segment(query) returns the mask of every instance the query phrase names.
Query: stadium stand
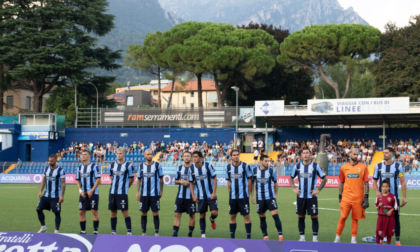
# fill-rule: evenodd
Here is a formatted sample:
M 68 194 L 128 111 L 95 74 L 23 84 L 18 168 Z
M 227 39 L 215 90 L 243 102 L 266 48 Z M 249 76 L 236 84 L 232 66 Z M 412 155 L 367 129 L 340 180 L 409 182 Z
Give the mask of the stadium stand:
M 64 168 L 66 173 L 72 174 L 76 173 L 79 164 L 79 153 L 81 149 L 88 149 L 93 150 L 91 161 L 100 164 L 102 173 L 109 173 L 109 164 L 117 159 L 114 151 L 120 147 L 127 149 L 126 160 L 133 163 L 135 167 L 145 161 L 144 154 L 144 150 L 150 147 L 155 153 L 154 160 L 161 162 L 164 174 L 175 174 L 176 167 L 182 163 L 181 157 L 184 150 L 188 150 L 192 152 L 195 150 L 201 150 L 205 155 L 205 161 L 212 163 L 216 171 L 219 176 L 224 175 L 224 167 L 230 160 L 230 152 L 232 149 L 232 142 L 223 144 L 216 142 L 212 144 L 204 142 L 200 144 L 197 140 L 190 144 L 186 141 L 175 141 L 166 143 L 163 141 L 151 142 L 149 146 L 145 145 L 139 141 L 129 145 L 125 143 L 119 144 L 115 142 L 112 144 L 108 143 L 102 145 L 99 141 L 95 146 L 92 142 L 86 143 L 74 143 L 69 148 L 61 150 L 57 153 L 60 157 L 58 164 Z M 347 154 L 351 148 L 359 148 L 360 152 L 359 156 L 359 160 L 369 165 L 369 170 L 372 174 L 375 165 L 382 161 L 382 151 L 376 151 L 376 143 L 372 140 L 357 139 L 349 140 L 346 139 L 335 142 L 331 141 L 327 141 L 326 146 L 326 153 L 329 160 L 328 170 L 328 174 L 332 176 L 338 176 L 339 170 L 342 164 L 348 161 Z M 290 175 L 292 169 L 296 163 L 300 161 L 300 150 L 306 147 L 311 149 L 313 153 L 313 160 L 315 160 L 318 149 L 318 140 L 288 140 L 281 142 L 277 141 L 275 144 L 275 152 L 269 154 L 273 166 L 276 168 L 278 175 Z M 387 146 L 395 148 L 398 154 L 397 159 L 402 164 L 407 175 L 420 176 L 418 160 L 420 156 L 420 140 L 413 141 L 411 138 L 407 140 L 389 140 Z M 42 173 L 44 168 L 48 164 L 45 162 L 23 162 L 15 167 L 11 167 L 4 173 L 19 174 Z M 241 160 L 254 166 L 255 164 L 253 153 L 241 153 Z

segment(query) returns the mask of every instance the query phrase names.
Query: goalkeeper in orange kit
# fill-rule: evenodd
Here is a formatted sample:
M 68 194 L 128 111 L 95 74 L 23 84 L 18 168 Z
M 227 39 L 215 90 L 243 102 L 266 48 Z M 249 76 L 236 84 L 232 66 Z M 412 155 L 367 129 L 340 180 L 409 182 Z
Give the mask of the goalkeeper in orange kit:
M 356 239 L 358 227 L 358 220 L 365 219 L 365 209 L 369 207 L 368 197 L 369 193 L 369 185 L 368 170 L 365 164 L 358 162 L 358 157 L 359 151 L 355 148 L 349 152 L 350 159 L 349 163 L 344 164 L 340 169 L 339 178 L 340 183 L 339 186 L 340 218 L 337 227 L 337 234 L 334 242 L 336 243 L 340 242 L 340 237 L 345 225 L 345 221 L 352 210 L 352 219 L 351 230 L 352 234 L 351 243 L 357 243 Z

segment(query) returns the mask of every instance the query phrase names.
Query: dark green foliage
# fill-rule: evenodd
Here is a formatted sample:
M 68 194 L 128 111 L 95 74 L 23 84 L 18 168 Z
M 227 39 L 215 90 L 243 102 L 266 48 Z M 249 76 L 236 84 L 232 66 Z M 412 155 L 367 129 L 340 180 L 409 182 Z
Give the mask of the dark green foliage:
M 408 96 L 413 100 L 417 100 L 420 96 L 420 15 L 412 18 L 409 25 L 405 27 L 399 28 L 392 24 L 388 24 L 385 32 L 381 37 L 381 43 L 377 52 L 379 58 L 375 60 L 371 70 L 375 77 L 375 94 L 378 96 Z

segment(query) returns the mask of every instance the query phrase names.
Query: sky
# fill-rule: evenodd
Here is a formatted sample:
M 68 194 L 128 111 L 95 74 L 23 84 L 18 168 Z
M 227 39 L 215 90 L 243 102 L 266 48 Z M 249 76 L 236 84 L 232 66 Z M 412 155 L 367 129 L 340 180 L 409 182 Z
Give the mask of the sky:
M 410 18 L 409 16 L 420 15 L 420 0 L 338 0 L 344 9 L 351 7 L 365 20 L 371 25 L 383 31 L 386 23 L 391 22 L 395 23 L 399 27 L 407 26 Z

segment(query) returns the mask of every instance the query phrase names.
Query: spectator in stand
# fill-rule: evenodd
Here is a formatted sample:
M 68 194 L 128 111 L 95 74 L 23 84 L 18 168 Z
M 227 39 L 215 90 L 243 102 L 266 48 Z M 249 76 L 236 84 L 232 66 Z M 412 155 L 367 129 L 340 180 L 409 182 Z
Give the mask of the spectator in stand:
M 219 160 L 219 156 L 218 152 L 215 152 L 215 153 L 212 160 L 213 162 L 217 162 Z
M 258 159 L 259 153 L 258 149 L 256 148 L 254 148 L 254 163 L 256 163 Z

